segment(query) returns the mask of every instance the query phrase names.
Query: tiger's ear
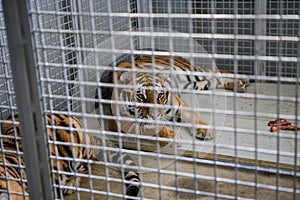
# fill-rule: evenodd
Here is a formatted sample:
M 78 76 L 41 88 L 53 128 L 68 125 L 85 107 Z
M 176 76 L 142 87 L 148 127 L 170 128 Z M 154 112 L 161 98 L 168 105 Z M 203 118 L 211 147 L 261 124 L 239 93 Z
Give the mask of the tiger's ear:
M 125 81 L 126 79 L 124 78 L 128 76 L 128 73 L 128 72 L 117 71 L 116 74 L 117 82 L 120 83 L 121 81 Z M 131 68 L 131 63 L 129 62 L 122 62 L 117 65 L 118 69 L 127 68 Z M 122 76 L 126 76 L 124 77 L 122 79 Z M 126 73 L 127 75 L 125 75 Z
M 132 73 L 130 72 L 124 72 L 120 74 L 118 81 L 120 83 L 127 84 L 133 81 L 132 78 L 133 80 Z
M 169 78 L 169 74 L 165 73 L 159 73 L 156 75 L 164 81 L 168 79 Z

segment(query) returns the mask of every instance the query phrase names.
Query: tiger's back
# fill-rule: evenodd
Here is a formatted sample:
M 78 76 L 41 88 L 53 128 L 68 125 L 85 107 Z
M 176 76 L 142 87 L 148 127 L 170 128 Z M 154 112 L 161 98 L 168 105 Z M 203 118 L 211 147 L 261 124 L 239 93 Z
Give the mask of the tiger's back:
M 47 126 L 48 134 L 50 142 L 50 152 L 52 157 L 51 161 L 51 165 L 52 171 L 54 178 L 54 182 L 57 187 L 66 186 L 62 191 L 57 190 L 59 192 L 58 196 L 66 195 L 74 193 L 74 186 L 81 182 L 82 177 L 75 174 L 76 173 L 82 174 L 86 174 L 88 170 L 88 160 L 95 160 L 95 156 L 92 149 L 88 148 L 91 144 L 91 140 L 90 135 L 84 133 L 83 130 L 84 128 L 80 121 L 77 118 L 62 114 L 47 114 Z M 60 172 L 66 172 L 71 173 L 74 175 L 65 174 Z M 60 159 L 63 157 L 69 159 Z M 69 186 L 73 189 L 68 189 Z
M 144 70 L 152 73 L 152 70 L 156 70 L 155 75 L 160 74 L 158 73 L 166 74 L 167 78 L 165 80 L 172 86 L 178 89 L 182 90 L 186 89 L 199 90 L 210 90 L 216 88 L 234 90 L 236 85 L 236 91 L 243 93 L 248 85 L 249 81 L 246 76 L 242 75 L 237 75 L 241 78 L 237 78 L 237 82 L 235 85 L 233 77 L 232 79 L 225 76 L 232 73 L 222 70 L 215 69 L 215 73 L 212 69 L 202 67 L 199 65 L 191 63 L 186 59 L 176 56 L 172 57 L 168 56 L 142 56 L 137 58 L 133 64 L 130 62 L 122 62 L 117 65 L 118 69 L 130 68 L 134 68 Z M 117 72 L 117 80 L 120 80 L 121 74 L 124 72 Z
M 88 146 L 91 142 L 89 137 L 85 137 L 83 130 L 83 126 L 77 118 L 59 114 L 48 114 L 46 118 L 47 122 L 48 137 L 50 142 L 49 147 L 52 158 L 51 166 L 53 177 L 53 181 L 55 185 L 61 184 L 61 186 L 67 186 L 61 191 L 57 190 L 57 196 L 69 194 L 74 192 L 66 187 L 74 187 L 76 184 L 76 177 L 79 184 L 81 181 L 81 177 L 72 176 L 60 172 L 79 173 L 87 173 L 87 162 L 81 162 L 75 161 L 75 159 L 86 160 L 94 160 L 95 158 L 92 150 L 85 147 L 84 144 Z M 28 195 L 28 186 L 25 180 L 27 179 L 25 168 L 25 164 L 23 156 L 23 149 L 21 137 L 21 132 L 18 113 L 6 119 L 7 121 L 11 121 L 11 123 L 3 123 L 1 127 L 3 147 L 0 159 L 4 164 L 0 167 L 1 176 L 0 185 L 2 190 L 9 190 L 10 193 L 17 193 L 9 197 L 12 199 L 16 199 L 20 198 L 23 199 L 22 195 Z M 61 159 L 62 157 L 71 159 Z M 10 179 L 8 182 L 4 179 Z M 9 167 L 5 166 L 7 165 L 12 165 Z M 74 129 L 71 132 L 70 129 Z
M 92 145 L 102 145 L 100 144 L 94 144 L 93 139 L 91 135 L 83 132 L 84 127 L 77 118 L 62 114 L 47 114 L 46 118 L 47 122 L 47 128 L 51 158 L 51 168 L 54 186 L 56 189 L 56 196 L 59 197 L 73 193 L 78 188 L 82 178 L 79 174 L 86 174 L 88 171 L 90 160 L 96 160 L 93 150 L 89 147 Z M 21 133 L 18 114 L 17 114 L 12 117 L 7 118 L 8 123 L 3 123 L 1 126 L 3 149 L 0 158 L 2 165 L 0 165 L 0 189 L 1 187 L 0 197 L 9 193 L 11 199 L 23 199 L 24 194 L 28 196 L 28 186 L 26 180 L 27 178 L 25 168 L 25 163 L 23 157 L 23 150 L 21 138 Z M 139 182 L 139 174 L 135 171 L 125 170 L 125 174 L 126 180 L 134 182 Z M 137 184 L 127 184 L 127 195 L 137 196 L 139 189 Z M 134 164 L 130 157 L 121 161 Z M 117 155 L 113 154 L 110 157 L 112 158 Z

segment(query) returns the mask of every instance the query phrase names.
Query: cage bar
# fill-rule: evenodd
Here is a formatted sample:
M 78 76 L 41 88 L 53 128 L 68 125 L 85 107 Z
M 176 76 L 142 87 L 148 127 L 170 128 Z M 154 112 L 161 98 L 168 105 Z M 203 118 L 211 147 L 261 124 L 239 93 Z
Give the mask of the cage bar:
M 42 101 L 39 97 L 40 90 L 37 78 L 36 77 L 36 71 L 30 31 L 28 9 L 27 5 L 25 1 L 3 1 L 3 8 L 7 32 L 8 34 L 8 43 L 11 60 L 11 67 L 15 85 L 16 97 L 21 124 L 21 129 L 24 134 L 22 141 L 24 149 L 24 157 L 26 161 L 26 172 L 28 177 L 28 181 L 30 198 L 35 199 L 52 199 L 53 194 L 51 186 L 49 165 L 48 160 L 49 154 L 47 149 L 46 138 L 44 134 L 46 129 L 43 125 L 43 117 L 41 109 L 42 105 Z

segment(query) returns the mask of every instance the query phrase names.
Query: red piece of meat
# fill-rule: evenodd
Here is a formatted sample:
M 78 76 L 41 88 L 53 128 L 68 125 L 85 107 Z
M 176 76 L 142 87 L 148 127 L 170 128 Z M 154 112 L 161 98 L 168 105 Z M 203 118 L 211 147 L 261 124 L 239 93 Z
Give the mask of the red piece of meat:
M 279 125 L 280 130 L 290 130 L 294 131 L 296 130 L 300 130 L 300 127 L 295 127 L 297 126 L 292 125 L 292 123 L 287 120 L 283 118 L 278 119 L 273 121 L 270 121 L 268 122 L 268 126 L 272 126 L 270 128 L 270 132 L 276 132 L 278 130 L 277 126 Z

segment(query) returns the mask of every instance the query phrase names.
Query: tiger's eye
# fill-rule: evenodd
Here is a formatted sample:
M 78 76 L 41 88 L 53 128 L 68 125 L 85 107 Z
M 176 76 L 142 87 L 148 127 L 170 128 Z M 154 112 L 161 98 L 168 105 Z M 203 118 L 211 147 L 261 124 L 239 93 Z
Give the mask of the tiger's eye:
M 160 99 L 164 97 L 164 93 L 162 92 L 161 91 L 158 95 L 159 100 Z
M 144 98 L 144 94 L 140 93 L 136 93 L 136 97 L 141 100 L 145 99 Z

